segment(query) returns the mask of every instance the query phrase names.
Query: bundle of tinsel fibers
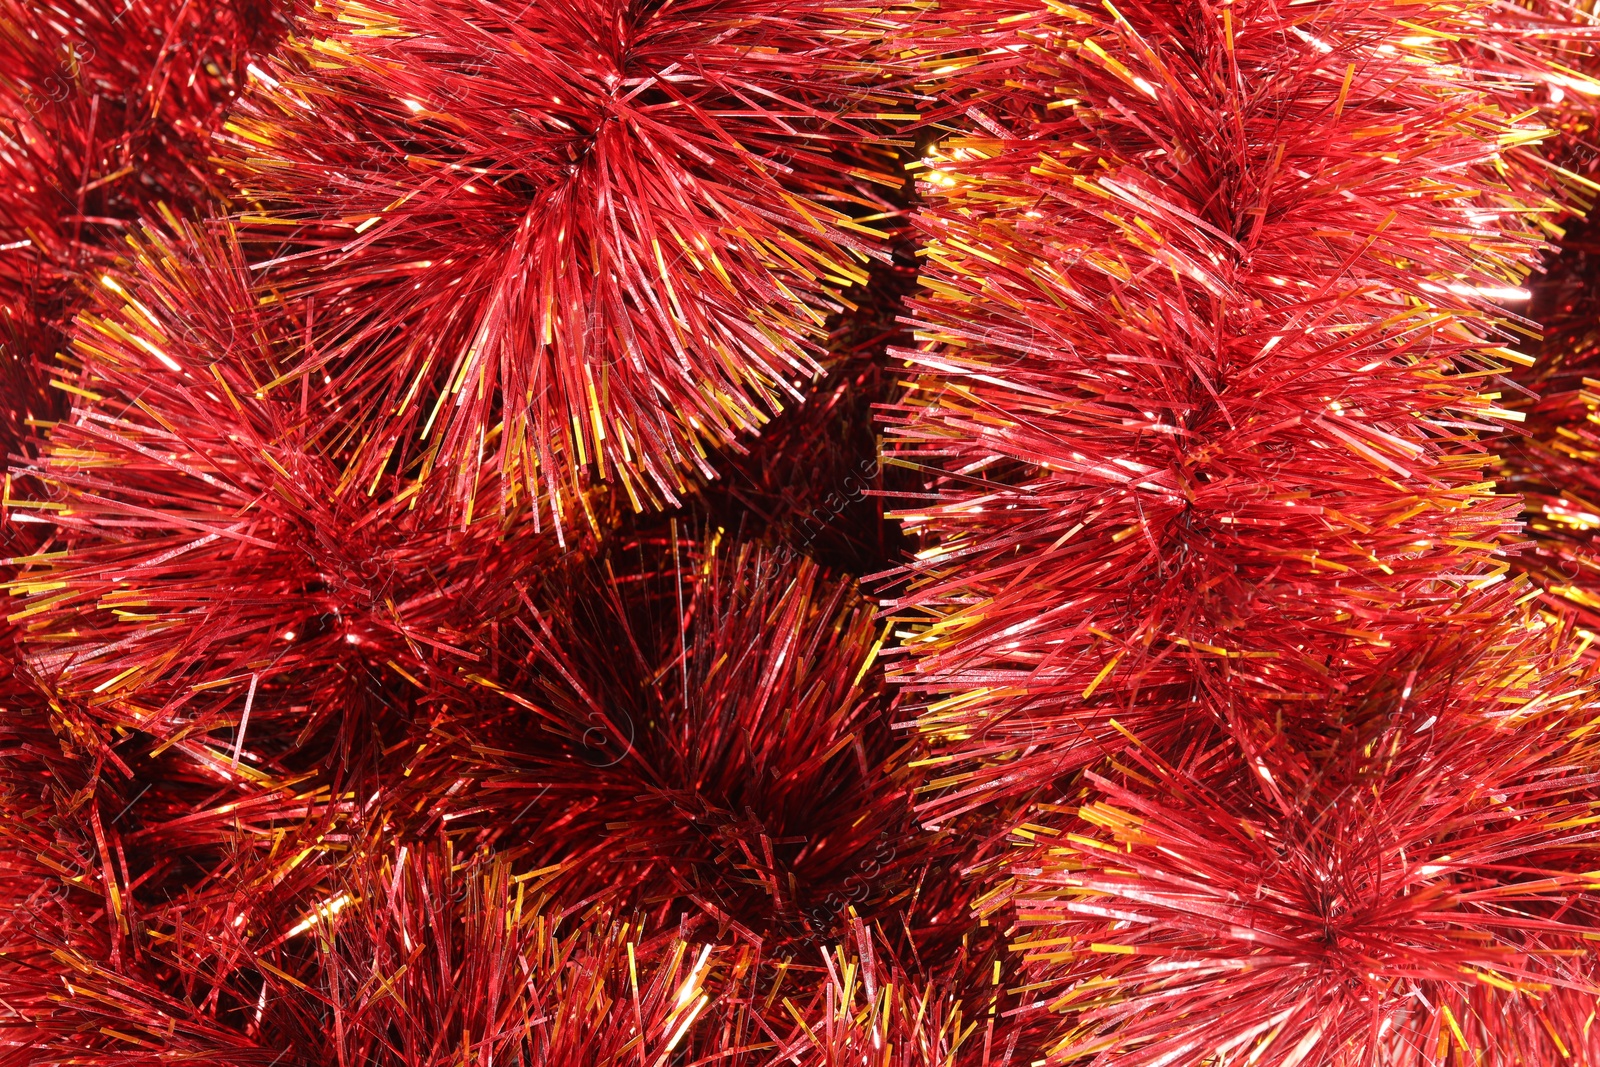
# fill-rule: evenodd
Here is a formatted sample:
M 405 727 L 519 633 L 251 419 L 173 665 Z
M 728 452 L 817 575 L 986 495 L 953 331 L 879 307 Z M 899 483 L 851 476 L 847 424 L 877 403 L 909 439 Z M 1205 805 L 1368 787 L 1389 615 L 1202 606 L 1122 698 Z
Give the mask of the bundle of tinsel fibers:
M 1600 1063 L 1600 656 L 1594 241 L 1596 20 L 1566 0 L 863 0 L 0 1 L 0 443 L 5 449 L 0 699 L 0 1065 L 721 1067 L 1463 1067 Z

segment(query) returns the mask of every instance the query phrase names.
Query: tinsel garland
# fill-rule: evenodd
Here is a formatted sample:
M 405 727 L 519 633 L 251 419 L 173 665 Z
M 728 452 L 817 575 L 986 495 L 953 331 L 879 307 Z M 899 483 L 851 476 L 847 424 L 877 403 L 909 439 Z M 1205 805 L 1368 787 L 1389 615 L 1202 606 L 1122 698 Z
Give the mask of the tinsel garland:
M 1600 1063 L 1600 759 L 1595 674 L 1600 630 L 1593 227 L 1598 24 L 1589 8 L 1556 0 L 938 0 L 567 0 L 0 1 L 0 376 L 5 612 L 0 628 L 0 1065 L 840 1067 L 1464 1067 Z

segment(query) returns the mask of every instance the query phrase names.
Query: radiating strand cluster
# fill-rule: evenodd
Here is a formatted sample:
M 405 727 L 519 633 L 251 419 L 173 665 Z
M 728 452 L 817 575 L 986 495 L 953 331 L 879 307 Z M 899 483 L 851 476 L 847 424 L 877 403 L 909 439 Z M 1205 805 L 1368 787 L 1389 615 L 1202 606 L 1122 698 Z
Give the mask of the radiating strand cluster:
M 308 23 L 302 45 L 264 71 L 223 139 L 252 209 L 242 217 L 273 250 L 274 278 L 317 305 L 316 344 L 289 373 L 334 378 L 348 405 L 313 428 L 316 438 L 352 472 L 393 465 L 448 481 L 460 513 L 469 513 L 479 468 L 496 462 L 505 506 L 534 498 L 561 522 L 592 476 L 611 480 L 635 505 L 679 502 L 689 473 L 712 476 L 706 451 L 756 432 L 818 373 L 818 340 L 843 288 L 866 281 L 870 256 L 882 257 L 883 189 L 901 184 L 867 156 L 842 164 L 833 156 L 897 115 L 869 57 L 872 17 L 810 0 L 795 4 L 713 1 L 634 6 L 605 0 L 513 6 L 459 0 L 421 5 L 348 4 Z

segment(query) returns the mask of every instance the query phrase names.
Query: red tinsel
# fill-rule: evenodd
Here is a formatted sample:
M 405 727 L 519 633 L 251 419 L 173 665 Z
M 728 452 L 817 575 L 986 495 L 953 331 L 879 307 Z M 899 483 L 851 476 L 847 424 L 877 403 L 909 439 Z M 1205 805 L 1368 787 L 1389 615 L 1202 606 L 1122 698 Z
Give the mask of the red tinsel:
M 481 463 L 498 456 L 505 502 L 545 497 L 559 520 L 593 473 L 616 480 L 635 506 L 680 500 L 687 470 L 712 475 L 704 452 L 756 431 L 817 373 L 816 341 L 842 287 L 865 282 L 883 206 L 871 182 L 900 186 L 867 158 L 841 169 L 828 149 L 865 140 L 863 121 L 895 117 L 877 94 L 858 15 L 816 1 L 708 0 L 630 6 L 599 0 L 507 7 L 482 0 L 433 0 L 427 4 L 349 4 L 305 25 L 307 40 L 272 64 L 231 124 L 228 141 L 245 197 L 260 206 L 242 218 L 270 235 L 293 223 L 295 241 L 271 261 L 282 284 L 318 304 L 319 348 L 296 369 L 335 377 L 349 405 L 328 427 L 359 439 L 364 474 L 387 464 L 439 471 L 466 511 Z
M 1594 612 L 1588 242 L 1595 105 L 1594 18 L 1557 0 L 1134 0 L 825 4 L 817 0 L 339 0 L 299 6 L 0 2 L 0 211 L 6 619 L 0 625 L 0 1065 L 803 1067 L 1528 1067 L 1600 1061 Z
M 833 936 L 851 904 L 899 914 L 895 935 L 942 920 L 951 895 L 928 872 L 948 856 L 950 838 L 911 836 L 906 749 L 891 742 L 887 701 L 873 663 L 884 636 L 852 585 L 827 579 L 811 561 L 741 545 L 699 545 L 679 538 L 675 526 L 658 540 L 619 545 L 543 610 L 531 606 L 504 626 L 501 671 L 467 674 L 504 713 L 481 710 L 453 721 L 406 765 L 408 777 L 454 779 L 446 822 L 523 856 L 579 895 L 599 893 L 655 912 L 658 925 L 687 907 L 771 954 Z
M 285 26 L 279 6 L 271 0 L 232 0 L 204 5 L 166 0 L 8 0 L 0 6 L 0 317 L 0 381 L 4 381 L 0 456 L 17 452 L 27 418 L 46 418 L 57 409 L 38 363 L 53 355 L 83 279 L 110 259 L 106 248 L 163 204 L 176 211 L 213 205 L 229 188 L 209 159 L 209 140 L 232 102 L 251 53 L 270 44 Z
M 1598 977 L 1586 946 L 1596 921 L 1592 864 L 1596 795 L 1583 684 L 1549 634 L 1531 632 L 1508 648 L 1440 643 L 1405 673 L 1405 684 L 1353 689 L 1314 706 L 1328 733 L 1316 749 L 1279 738 L 1241 747 L 1224 732 L 1201 732 L 1170 762 L 1130 733 L 1119 758 L 1086 775 L 1065 803 L 1044 803 L 1015 833 L 1026 847 L 1012 862 L 1005 896 L 1017 909 L 1032 1010 L 1049 1009 L 1068 1021 L 1049 1061 L 1142 1064 L 1214 1050 L 1244 1053 L 1265 1064 L 1295 1064 L 1320 1048 L 1319 1061 L 1354 1065 L 1440 1061 L 1451 1045 L 1492 1062 L 1548 1062 L 1560 1052 L 1592 1058 L 1600 1049 L 1586 1025 Z M 1245 701 L 1224 716 L 1257 722 L 1275 709 Z M 1514 688 L 1503 687 L 1508 668 L 1522 676 Z
M 1501 142 L 1526 136 L 1432 50 L 1442 34 L 1466 28 L 1459 15 L 1399 16 L 1366 4 L 1319 6 L 1288 26 L 1271 6 L 1139 5 L 1114 15 L 1039 14 L 1003 20 L 983 5 L 964 5 L 947 41 L 994 57 L 949 74 L 968 114 L 989 115 L 980 132 L 954 137 L 929 158 L 928 280 L 914 307 L 925 346 L 904 353 L 919 377 L 896 412 L 891 458 L 927 470 L 937 496 L 902 516 L 931 542 L 898 605 L 927 612 L 926 634 L 910 642 L 900 681 L 920 692 L 967 694 L 928 708 L 926 730 L 953 734 L 951 751 L 981 761 L 956 797 L 990 797 L 1040 784 L 1006 762 L 1018 742 L 980 743 L 1000 705 L 1026 709 L 1034 732 L 1070 748 L 1084 709 L 1177 699 L 1221 676 L 1294 703 L 1452 625 L 1455 599 L 1504 575 L 1501 546 L 1517 541 L 1517 500 L 1492 494 L 1479 439 L 1507 416 L 1486 384 L 1515 358 L 1492 302 L 1514 291 L 1541 245 L 1520 219 L 1552 204 L 1541 190 L 1512 187 L 1494 165 Z
M 12 618 L 28 620 L 33 666 L 63 698 L 82 700 L 108 721 L 160 736 L 200 738 L 230 719 L 235 764 L 252 714 L 261 730 L 296 729 L 341 714 L 368 672 L 416 685 L 440 661 L 475 663 L 470 634 L 515 604 L 515 585 L 555 549 L 553 538 L 523 536 L 516 551 L 500 551 L 519 521 L 482 519 L 463 527 L 442 516 L 420 483 L 390 476 L 359 485 L 328 461 L 309 432 L 314 410 L 340 406 L 302 374 L 294 391 L 268 388 L 303 351 L 303 325 L 295 308 L 257 302 L 237 246 L 185 227 L 174 240 L 146 231 L 128 268 L 100 275 L 95 311 L 80 317 L 71 350 L 82 371 L 63 385 L 83 403 L 55 427 L 41 461 L 22 468 L 47 499 L 11 502 L 54 517 L 54 539 L 43 551 L 9 562 L 25 566 L 13 590 L 42 595 Z M 218 573 L 229 573 L 235 588 L 217 585 Z
M 1595 332 L 1600 282 L 1592 224 L 1584 222 L 1569 223 L 1558 254 L 1536 288 L 1535 312 L 1544 329 L 1539 362 L 1524 375 L 1538 389 L 1537 399 L 1521 403 L 1527 414 L 1527 435 L 1510 441 L 1499 451 L 1505 486 L 1524 495 L 1533 545 L 1513 563 L 1544 591 L 1544 602 L 1554 611 L 1573 614 L 1591 634 L 1600 626 L 1600 559 L 1593 542 L 1593 530 L 1600 525 L 1600 484 L 1596 480 L 1597 438 L 1590 418 L 1600 398 L 1591 382 L 1600 370 L 1600 336 Z

